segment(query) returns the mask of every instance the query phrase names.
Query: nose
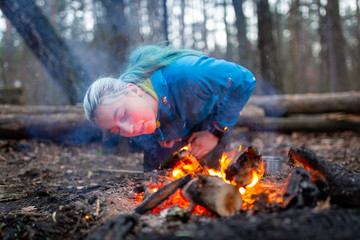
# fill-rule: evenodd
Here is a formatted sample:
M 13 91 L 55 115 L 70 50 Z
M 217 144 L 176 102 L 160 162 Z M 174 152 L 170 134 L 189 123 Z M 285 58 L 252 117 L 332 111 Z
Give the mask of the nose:
M 120 134 L 123 135 L 130 135 L 134 133 L 134 125 L 129 123 L 130 122 L 118 122 L 118 124 L 117 125 L 120 130 Z

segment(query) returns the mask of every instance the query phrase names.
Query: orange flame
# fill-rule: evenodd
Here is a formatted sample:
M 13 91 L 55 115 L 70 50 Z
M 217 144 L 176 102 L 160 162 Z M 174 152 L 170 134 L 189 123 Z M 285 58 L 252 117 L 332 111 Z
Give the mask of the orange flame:
M 239 191 L 243 198 L 244 203 L 243 208 L 252 204 L 255 200 L 250 197 L 256 192 L 255 190 L 258 183 L 264 173 L 264 164 L 262 160 L 261 165 L 260 171 L 252 170 L 251 175 L 251 182 L 245 187 L 240 187 Z M 163 209 L 168 208 L 175 205 L 179 206 L 185 210 L 190 204 L 188 200 L 183 197 L 181 189 L 178 189 L 175 193 L 159 206 L 157 208 L 153 209 L 152 213 L 159 213 Z M 213 169 L 208 169 L 209 175 L 216 176 L 222 179 L 226 182 L 230 184 L 236 185 L 235 181 L 231 183 L 226 179 L 225 169 L 226 170 L 233 159 L 235 154 L 235 150 L 229 154 L 224 153 L 219 161 L 220 165 L 220 171 Z M 172 170 L 172 174 L 175 179 L 181 178 L 187 174 L 195 172 L 198 166 L 194 166 L 197 164 L 186 164 L 182 162 Z M 200 205 L 196 205 L 193 211 L 199 214 L 203 214 L 209 211 Z M 149 187 L 152 192 L 156 192 L 161 186 L 152 186 L 151 188 L 149 183 Z M 135 197 L 140 202 L 143 197 L 141 194 Z M 180 150 L 189 150 L 190 144 Z M 242 145 L 239 146 L 239 152 L 242 148 Z M 248 151 L 247 149 L 244 151 Z

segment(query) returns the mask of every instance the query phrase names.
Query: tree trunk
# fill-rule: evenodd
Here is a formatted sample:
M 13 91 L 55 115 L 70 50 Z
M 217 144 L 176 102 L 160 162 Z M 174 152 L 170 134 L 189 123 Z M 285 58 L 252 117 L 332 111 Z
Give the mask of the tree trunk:
M 243 0 L 234 0 L 232 1 L 236 17 L 236 21 L 235 22 L 237 30 L 237 38 L 239 45 L 238 50 L 239 48 L 239 64 L 247 68 L 251 69 L 253 68 L 253 64 L 250 55 L 250 50 L 251 48 L 249 40 L 248 40 L 246 35 L 247 29 L 246 21 L 243 10 Z
M 319 90 L 322 92 L 328 92 L 329 86 L 328 56 L 328 52 L 327 50 L 328 48 L 326 36 L 326 27 L 327 29 L 326 22 L 326 15 L 321 14 L 323 9 L 325 12 L 325 7 L 322 5 L 321 0 L 317 0 L 317 5 L 318 9 L 317 10 L 319 18 L 319 24 L 318 33 L 320 41 L 321 47 L 321 49 L 319 55 L 319 61 L 320 59 L 319 68 Z
M 260 53 L 260 63 L 262 79 L 261 87 L 265 95 L 270 95 L 283 90 L 282 84 L 282 76 L 281 72 L 279 68 L 277 52 L 276 47 L 273 36 L 273 30 L 271 12 L 270 12 L 268 0 L 257 0 L 258 31 L 258 46 Z M 268 87 L 271 85 L 272 89 Z
M 330 75 L 329 73 L 330 81 L 330 91 L 333 92 L 340 91 L 344 91 L 347 87 L 347 72 L 345 54 L 345 42 L 341 26 L 341 21 L 339 13 L 339 0 L 333 0 L 331 1 L 327 1 L 327 8 L 326 6 L 327 14 L 327 38 L 329 58 L 329 67 Z
M 126 55 L 128 48 L 129 44 L 132 40 L 130 33 L 130 29 L 128 20 L 124 11 L 125 7 L 124 0 L 99 0 L 105 8 L 105 16 L 106 22 L 105 26 L 101 26 L 104 28 L 104 39 L 101 40 L 106 43 L 102 43 L 107 52 L 111 55 L 113 60 L 110 64 L 111 64 L 110 69 L 112 75 L 119 75 L 121 67 L 126 63 Z
M 52 27 L 47 19 L 36 5 L 33 0 L 14 0 L 10 1 L 4 0 L 0 0 L 0 7 L 5 16 L 10 20 L 12 24 L 23 38 L 26 44 L 34 53 L 42 63 L 50 74 L 60 85 L 72 104 L 82 100 L 83 93 L 85 89 L 83 84 L 88 81 L 89 78 L 77 60 L 68 49 L 64 41 L 63 41 Z
M 168 34 L 169 36 L 168 29 L 168 19 L 167 4 L 167 0 L 163 0 L 163 22 L 164 34 L 164 38 L 167 45 L 169 44 L 169 39 Z

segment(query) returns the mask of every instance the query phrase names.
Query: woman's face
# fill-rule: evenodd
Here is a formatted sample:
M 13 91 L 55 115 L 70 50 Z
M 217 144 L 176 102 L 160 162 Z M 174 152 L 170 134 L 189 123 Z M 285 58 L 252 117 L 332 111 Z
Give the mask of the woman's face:
M 119 134 L 125 137 L 132 137 L 144 134 L 149 134 L 154 132 L 156 128 L 156 120 L 157 114 L 147 93 L 146 93 L 134 84 L 128 84 L 128 93 L 124 95 L 109 99 L 104 99 L 103 103 L 98 106 L 95 113 L 95 122 L 101 129 L 108 130 L 113 133 Z

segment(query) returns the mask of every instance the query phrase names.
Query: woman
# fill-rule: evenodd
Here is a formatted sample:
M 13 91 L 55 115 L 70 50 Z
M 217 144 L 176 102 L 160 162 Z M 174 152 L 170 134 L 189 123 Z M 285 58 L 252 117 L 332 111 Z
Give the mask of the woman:
M 200 158 L 204 157 L 209 167 L 217 169 L 219 160 L 230 141 L 230 132 L 239 117 L 239 113 L 248 100 L 255 86 L 255 79 L 251 72 L 243 67 L 233 63 L 208 57 L 197 51 L 186 49 L 179 49 L 169 46 L 158 46 L 150 45 L 138 49 L 131 54 L 129 66 L 119 78 L 100 78 L 89 87 L 84 99 L 84 107 L 87 118 L 100 128 L 122 136 L 132 138 L 144 151 L 144 171 L 151 171 L 173 152 L 190 143 L 190 151 L 195 157 Z

